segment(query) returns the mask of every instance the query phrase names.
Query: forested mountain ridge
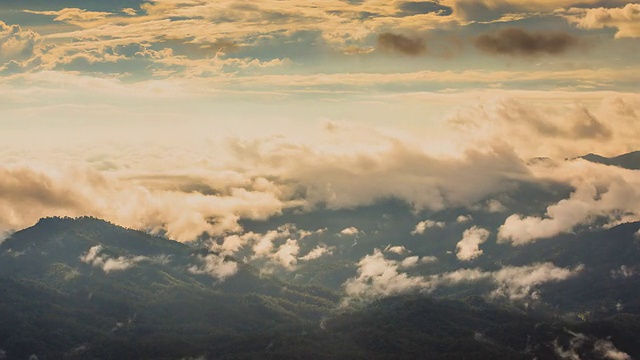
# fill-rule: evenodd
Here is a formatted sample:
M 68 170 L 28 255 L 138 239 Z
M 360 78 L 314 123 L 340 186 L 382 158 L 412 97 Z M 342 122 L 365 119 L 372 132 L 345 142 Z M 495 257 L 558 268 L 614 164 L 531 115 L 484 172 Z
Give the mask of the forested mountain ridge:
M 0 286 L 3 296 L 0 302 L 0 355 L 8 359 L 23 359 L 33 355 L 41 359 L 159 359 L 204 358 L 372 358 L 497 359 L 568 358 L 574 354 L 584 359 L 606 358 L 605 352 L 637 357 L 638 295 L 633 285 L 634 235 L 639 224 L 626 224 L 609 230 L 578 235 L 567 235 L 553 242 L 541 242 L 506 256 L 504 261 L 528 263 L 528 251 L 553 258 L 557 265 L 585 264 L 589 271 L 578 277 L 545 287 L 542 302 L 526 304 L 477 295 L 463 288 L 433 295 L 421 294 L 393 296 L 373 301 L 344 303 L 343 289 L 296 285 L 265 274 L 237 259 L 226 258 L 222 261 L 236 264 L 239 270 L 232 276 L 218 278 L 207 274 L 203 260 L 210 251 L 124 228 L 93 218 L 47 218 L 32 227 L 16 233 L 0 245 Z M 608 268 L 626 263 L 627 275 L 608 273 Z M 582 246 L 584 252 L 567 251 Z M 607 271 L 607 279 L 599 274 Z

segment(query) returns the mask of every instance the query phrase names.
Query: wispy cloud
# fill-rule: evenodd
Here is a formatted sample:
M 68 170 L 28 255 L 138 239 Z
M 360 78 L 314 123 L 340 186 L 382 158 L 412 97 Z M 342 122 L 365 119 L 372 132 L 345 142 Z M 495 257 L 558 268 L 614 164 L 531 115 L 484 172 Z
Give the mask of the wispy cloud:
M 80 256 L 80 260 L 83 262 L 102 269 L 104 273 L 108 274 L 112 272 L 124 271 L 134 266 L 139 263 L 144 262 L 159 264 L 166 264 L 171 260 L 166 256 L 157 256 L 153 257 L 143 256 L 123 256 L 113 257 L 101 253 L 104 249 L 102 245 L 97 245 L 90 248 L 87 252 Z

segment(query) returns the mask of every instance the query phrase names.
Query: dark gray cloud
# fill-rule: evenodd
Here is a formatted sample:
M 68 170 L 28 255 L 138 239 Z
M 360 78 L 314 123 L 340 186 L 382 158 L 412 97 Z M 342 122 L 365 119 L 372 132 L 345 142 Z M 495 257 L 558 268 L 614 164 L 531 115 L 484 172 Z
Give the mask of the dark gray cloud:
M 421 2 L 406 2 L 402 3 L 398 6 L 398 10 L 400 11 L 398 15 L 403 16 L 408 16 L 431 13 L 436 13 L 439 15 L 444 16 L 451 15 L 453 11 L 450 7 L 441 5 L 438 1 L 423 1 Z
M 426 50 L 426 45 L 423 39 L 419 38 L 414 38 L 403 35 L 387 32 L 379 35 L 377 40 L 378 48 L 402 53 L 408 55 L 418 55 L 424 53 Z
M 475 41 L 475 46 L 480 50 L 486 53 L 515 56 L 534 56 L 544 54 L 555 55 L 563 53 L 570 49 L 579 45 L 579 41 L 576 37 L 566 33 L 560 32 L 529 32 L 522 29 L 514 28 L 508 28 L 493 33 L 480 35 Z

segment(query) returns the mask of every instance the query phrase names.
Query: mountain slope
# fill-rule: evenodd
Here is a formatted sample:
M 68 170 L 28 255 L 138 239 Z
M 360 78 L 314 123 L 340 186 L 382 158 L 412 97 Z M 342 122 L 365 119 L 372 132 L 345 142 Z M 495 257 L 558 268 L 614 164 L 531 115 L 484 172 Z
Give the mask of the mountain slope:
M 610 229 L 569 234 L 516 248 L 503 244 L 485 248 L 487 259 L 472 264 L 485 270 L 548 261 L 570 269 L 581 263 L 585 270 L 571 279 L 535 287 L 542 298 L 519 301 L 490 296 L 492 283 L 470 282 L 426 295 L 408 294 L 340 306 L 341 296 L 325 288 L 297 285 L 264 275 L 250 265 L 197 248 L 124 228 L 93 218 L 49 218 L 13 235 L 0 246 L 0 358 L 25 359 L 34 354 L 41 359 L 157 359 L 217 358 L 328 359 L 340 358 L 523 359 L 603 358 L 603 350 L 617 351 L 621 359 L 640 356 L 637 338 L 640 293 L 635 285 L 640 254 L 636 236 L 640 223 L 623 224 Z M 237 266 L 235 275 L 224 278 L 207 273 L 203 263 L 209 257 Z M 318 266 L 316 271 L 336 271 Z
M 201 263 L 200 250 L 165 239 L 126 229 L 92 218 L 68 219 L 50 218 L 41 221 L 33 227 L 16 233 L 0 245 L 0 291 L 3 295 L 0 308 L 0 348 L 11 358 L 26 358 L 32 353 L 49 358 L 70 357 L 74 352 L 98 354 L 105 344 L 122 341 L 140 348 L 144 344 L 174 344 L 175 351 L 168 358 L 192 355 L 190 342 L 206 337 L 258 332 L 283 326 L 296 326 L 309 323 L 316 324 L 333 308 L 337 299 L 332 293 L 318 288 L 294 286 L 260 275 L 256 270 L 239 263 L 237 273 L 224 281 L 190 270 Z M 100 249 L 88 262 L 91 249 Z M 104 354 L 96 358 L 118 358 L 113 355 Z M 156 353 L 147 348 L 146 354 Z
M 633 152 L 627 153 L 617 156 L 608 158 L 592 153 L 579 157 L 591 162 L 603 164 L 607 165 L 611 165 L 633 170 L 640 170 L 640 151 L 635 151 Z

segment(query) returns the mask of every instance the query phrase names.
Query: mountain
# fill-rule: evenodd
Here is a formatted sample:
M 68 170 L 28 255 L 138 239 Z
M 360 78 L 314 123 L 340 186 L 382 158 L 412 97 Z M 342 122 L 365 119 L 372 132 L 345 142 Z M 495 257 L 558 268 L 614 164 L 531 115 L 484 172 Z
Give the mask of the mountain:
M 47 218 L 32 227 L 16 233 L 0 245 L 0 291 L 3 295 L 0 308 L 0 347 L 7 358 L 26 358 L 35 353 L 40 358 L 178 358 L 191 355 L 211 338 L 262 332 L 282 326 L 293 327 L 317 324 L 335 307 L 337 296 L 323 289 L 285 284 L 275 279 L 261 276 L 257 270 L 231 259 L 224 260 L 237 266 L 237 274 L 222 281 L 192 269 L 203 261 L 202 250 L 142 232 L 122 228 L 95 218 Z M 122 344 L 124 348 L 116 351 L 113 344 Z
M 633 152 L 627 153 L 617 156 L 608 158 L 596 154 L 590 153 L 586 155 L 579 157 L 585 160 L 596 163 L 615 166 L 633 170 L 640 170 L 640 151 L 635 151 Z
M 293 276 L 279 278 L 261 272 L 247 261 L 219 255 L 197 245 L 192 246 L 118 226 L 99 219 L 84 217 L 80 218 L 46 218 L 6 239 L 0 246 L 0 359 L 81 359 L 329 359 L 342 358 L 365 359 L 413 358 L 448 359 L 591 359 L 640 357 L 640 343 L 635 336 L 640 329 L 640 291 L 635 285 L 640 264 L 640 248 L 636 236 L 640 223 L 625 224 L 609 229 L 568 234 L 505 251 L 504 243 L 486 247 L 486 259 L 472 263 L 480 271 L 490 272 L 499 265 L 516 266 L 549 261 L 560 267 L 585 269 L 576 276 L 557 283 L 539 284 L 534 288 L 541 298 L 523 301 L 491 296 L 495 289 L 485 281 L 446 288 L 429 294 L 416 291 L 363 301 L 345 303 L 343 286 L 328 288 L 309 284 L 307 276 L 330 277 L 346 268 L 352 269 L 361 254 L 342 253 L 337 260 L 325 260 L 302 270 L 300 278 Z M 454 260 L 446 260 L 435 269 L 428 268 L 425 274 L 454 268 Z M 205 262 L 214 260 L 219 269 L 235 269 L 235 274 L 209 271 Z M 534 269 L 524 277 L 538 276 Z M 506 284 L 519 286 L 517 281 Z

